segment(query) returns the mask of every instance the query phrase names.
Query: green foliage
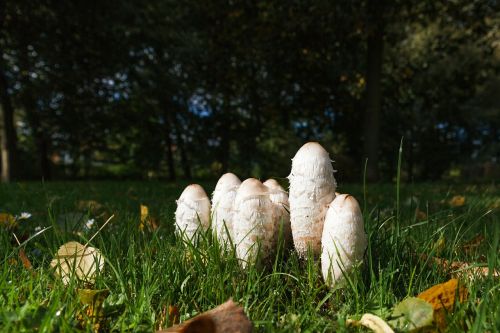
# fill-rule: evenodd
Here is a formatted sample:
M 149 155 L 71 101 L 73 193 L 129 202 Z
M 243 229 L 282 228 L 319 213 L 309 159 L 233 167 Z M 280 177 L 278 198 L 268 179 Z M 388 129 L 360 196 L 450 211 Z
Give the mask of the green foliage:
M 499 13 L 494 3 L 479 1 L 397 1 L 386 5 L 378 16 L 370 11 L 370 1 L 259 1 L 251 3 L 240 1 L 153 1 L 146 4 L 136 0 L 99 3 L 8 0 L 1 5 L 0 70 L 9 85 L 2 93 L 11 98 L 16 112 L 22 177 L 159 177 L 194 176 L 213 177 L 229 169 L 243 174 L 274 175 L 288 172 L 284 163 L 305 140 L 318 140 L 332 147 L 351 171 L 344 177 L 358 180 L 367 155 L 361 148 L 365 134 L 362 124 L 366 107 L 367 63 L 367 40 L 377 25 L 384 28 L 384 50 L 380 89 L 382 93 L 380 158 L 379 167 L 387 180 L 393 167 L 393 153 L 403 135 L 407 144 L 403 164 L 403 178 L 435 179 L 460 166 L 462 176 L 484 176 L 493 178 L 498 175 L 499 105 L 497 95 L 500 79 Z

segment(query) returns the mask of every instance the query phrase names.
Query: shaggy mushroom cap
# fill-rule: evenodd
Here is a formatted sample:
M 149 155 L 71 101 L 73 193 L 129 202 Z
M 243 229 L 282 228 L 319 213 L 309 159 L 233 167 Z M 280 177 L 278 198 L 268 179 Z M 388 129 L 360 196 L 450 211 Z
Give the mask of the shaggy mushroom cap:
M 364 252 L 367 245 L 367 237 L 365 233 L 362 213 L 358 203 L 353 196 L 346 194 L 339 194 L 333 201 L 330 206 L 326 215 L 325 223 L 322 238 L 322 253 L 321 257 L 323 278 L 330 287 L 344 282 L 345 276 L 351 274 L 363 259 Z
M 241 184 L 237 192 L 237 199 L 240 198 L 245 198 L 251 196 L 269 195 L 269 193 L 268 189 L 262 182 L 257 179 L 253 178 L 249 178 L 244 181 Z
M 215 192 L 220 191 L 224 191 L 232 189 L 239 186 L 241 183 L 241 181 L 235 174 L 231 173 L 226 173 L 220 177 L 216 185 L 214 193 Z
M 180 197 L 179 200 L 183 200 L 196 201 L 201 200 L 208 199 L 208 197 L 204 189 L 200 185 L 196 184 L 191 184 L 185 188 Z
M 262 184 L 272 190 L 275 190 L 284 191 L 283 187 L 274 179 L 268 179 Z
M 233 223 L 234 203 L 237 191 L 241 183 L 240 179 L 232 173 L 223 174 L 218 181 L 212 196 L 212 221 L 211 226 L 220 242 L 227 248 L 230 246 L 230 241 L 233 237 Z
M 235 214 L 233 222 L 233 228 L 236 247 L 236 254 L 242 266 L 246 267 L 249 262 L 254 262 L 259 264 L 266 261 L 273 256 L 275 251 L 276 225 L 274 222 L 274 206 L 270 198 L 268 188 L 262 184 L 258 179 L 251 178 L 244 181 L 238 189 L 235 201 Z
M 184 232 L 186 237 L 192 239 L 197 231 L 200 227 L 205 230 L 208 229 L 210 221 L 210 214 L 211 206 L 209 198 L 203 188 L 197 184 L 192 184 L 186 187 L 177 201 L 177 208 L 175 212 L 175 220 L 176 230 L 179 232 Z
M 290 182 L 289 195 L 291 225 L 294 243 L 296 250 L 301 257 L 305 257 L 309 248 L 311 248 L 313 254 L 318 256 L 321 252 L 321 240 L 324 221 L 328 206 L 335 197 L 336 182 L 331 160 L 327 151 L 318 142 L 310 142 L 303 145 L 297 152 L 292 161 L 292 165 L 291 172 L 288 178 Z

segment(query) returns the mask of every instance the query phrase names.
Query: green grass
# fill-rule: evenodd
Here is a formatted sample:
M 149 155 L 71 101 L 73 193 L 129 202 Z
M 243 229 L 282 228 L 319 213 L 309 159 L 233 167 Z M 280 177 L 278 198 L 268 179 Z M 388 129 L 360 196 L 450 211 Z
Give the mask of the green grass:
M 484 264 L 500 270 L 499 247 L 499 189 L 495 185 L 403 184 L 397 190 L 395 184 L 367 185 L 365 192 L 362 185 L 341 185 L 338 191 L 353 194 L 363 207 L 369 242 L 364 266 L 345 289 L 332 291 L 323 284 L 319 260 L 300 261 L 293 252 L 281 252 L 272 266 L 264 269 L 240 269 L 233 253 L 221 253 L 209 235 L 205 235 L 197 247 L 184 243 L 174 234 L 173 217 L 176 199 L 186 184 L 171 184 L 156 182 L 63 182 L 59 183 L 21 183 L 0 186 L 0 211 L 18 215 L 22 212 L 31 212 L 31 219 L 21 221 L 15 232 L 22 242 L 36 233 L 37 227 L 52 227 L 22 245 L 34 267 L 33 271 L 26 270 L 17 260 L 20 247 L 13 240 L 12 230 L 0 226 L 0 332 L 92 330 L 90 326 L 79 328 L 77 317 L 82 308 L 76 290 L 80 286 L 74 281 L 68 288 L 53 276 L 49 264 L 60 245 L 73 239 L 85 244 L 111 213 L 116 217 L 92 240 L 91 245 L 100 249 L 107 260 L 105 270 L 97 279 L 94 289 L 108 289 L 110 294 L 104 305 L 107 316 L 105 323 L 107 329 L 151 332 L 156 328 L 163 309 L 169 305 L 178 305 L 182 320 L 218 305 L 231 297 L 242 305 L 259 332 L 327 332 L 344 331 L 346 318 L 358 318 L 367 311 L 386 317 L 392 307 L 407 296 L 413 296 L 433 285 L 449 280 L 446 272 L 419 259 L 418 254 L 438 255 L 443 258 Z M 450 317 L 449 331 L 500 332 L 500 281 L 491 277 L 464 280 L 470 294 L 468 301 L 460 305 Z M 159 219 L 160 228 L 153 232 L 138 230 L 140 203 L 148 205 L 151 214 Z M 95 200 L 104 206 L 102 216 L 96 216 L 87 211 L 76 222 L 77 203 L 81 200 Z M 461 246 L 478 234 L 485 235 L 485 240 L 475 251 L 465 253 Z M 455 195 L 465 195 L 466 201 L 462 207 L 452 207 L 447 203 Z M 61 215 L 76 223 L 65 228 L 60 227 Z M 97 223 L 89 230 L 85 229 L 84 222 L 93 217 Z M 203 183 L 207 192 L 213 191 L 214 183 Z M 417 208 L 427 215 L 419 220 L 415 212 Z M 444 237 L 444 248 L 436 248 L 438 240 Z

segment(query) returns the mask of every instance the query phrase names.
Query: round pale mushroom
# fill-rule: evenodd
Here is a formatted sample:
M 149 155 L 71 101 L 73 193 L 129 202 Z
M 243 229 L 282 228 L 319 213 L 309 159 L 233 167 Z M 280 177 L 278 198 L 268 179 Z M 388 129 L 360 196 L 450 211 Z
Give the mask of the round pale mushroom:
M 300 257 L 306 257 L 309 248 L 314 256 L 319 256 L 321 252 L 321 240 L 325 216 L 329 205 L 335 197 L 336 183 L 334 176 L 334 172 L 328 152 L 318 142 L 308 142 L 300 148 L 292 160 L 292 166 L 289 178 L 290 184 L 289 195 L 291 226 L 294 245 Z
M 276 227 L 278 232 L 276 234 L 278 242 L 279 238 L 279 232 L 281 231 L 284 243 L 284 247 L 287 248 L 293 243 L 291 227 L 290 222 L 290 211 L 288 194 L 278 182 L 274 179 L 268 179 L 263 183 L 269 190 L 271 200 L 274 206 L 274 215 Z
M 212 221 L 211 228 L 221 244 L 226 247 L 230 244 L 233 237 L 233 219 L 234 203 L 237 191 L 241 183 L 240 179 L 232 173 L 225 173 L 218 181 L 212 196 Z
M 210 218 L 210 211 L 211 207 L 209 198 L 203 188 L 197 184 L 192 184 L 186 187 L 177 201 L 177 208 L 175 214 L 175 221 L 176 231 L 180 234 L 185 236 L 189 240 L 194 240 L 195 233 L 199 230 L 206 230 L 209 228 Z
M 344 281 L 345 275 L 350 275 L 357 266 L 362 262 L 367 243 L 367 237 L 365 233 L 362 214 L 358 203 L 354 197 L 347 194 L 341 194 L 336 197 L 331 204 L 327 212 L 324 227 L 322 238 L 322 250 L 321 259 L 322 273 L 326 284 L 332 287 L 339 285 Z
M 244 268 L 250 263 L 265 261 L 273 256 L 276 246 L 275 241 L 276 227 L 274 220 L 274 207 L 269 195 L 268 188 L 262 184 L 258 179 L 250 178 L 242 182 L 238 190 L 235 201 L 235 209 L 233 221 L 233 226 L 234 238 L 236 246 L 236 254 L 241 264 Z

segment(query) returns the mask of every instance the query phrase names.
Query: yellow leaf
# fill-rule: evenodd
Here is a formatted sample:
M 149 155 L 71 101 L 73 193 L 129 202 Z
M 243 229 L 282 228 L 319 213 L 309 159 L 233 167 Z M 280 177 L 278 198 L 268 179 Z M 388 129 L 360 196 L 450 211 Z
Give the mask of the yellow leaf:
M 11 228 L 15 226 L 16 226 L 16 220 L 14 216 L 8 213 L 0 213 L 0 226 L 6 227 L 7 228 Z
M 365 313 L 359 321 L 353 320 L 351 319 L 347 320 L 347 326 L 358 326 L 362 325 L 370 329 L 376 333 L 394 333 L 394 331 L 384 320 L 377 316 L 369 313 Z
M 455 207 L 460 207 L 464 205 L 465 203 L 465 197 L 461 195 L 455 195 L 449 202 L 450 206 Z
M 144 228 L 149 217 L 149 210 L 147 206 L 141 204 L 140 207 L 140 223 L 139 228 L 140 230 L 144 230 Z
M 456 297 L 458 296 L 458 302 L 464 302 L 468 297 L 468 291 L 464 286 L 460 285 L 458 279 L 450 279 L 448 282 L 436 285 L 426 290 L 418 295 L 417 298 L 423 299 L 431 304 L 434 310 L 434 320 L 437 326 L 443 330 L 446 326 L 446 314 L 453 311 L 456 300 L 457 301 Z
M 87 289 L 78 289 L 77 292 L 81 302 L 84 307 L 85 315 L 82 314 L 82 312 L 77 315 L 77 320 L 81 322 L 83 327 L 86 322 L 92 324 L 94 331 L 97 332 L 102 330 L 105 318 L 103 311 L 103 303 L 110 293 L 108 289 L 99 290 Z

